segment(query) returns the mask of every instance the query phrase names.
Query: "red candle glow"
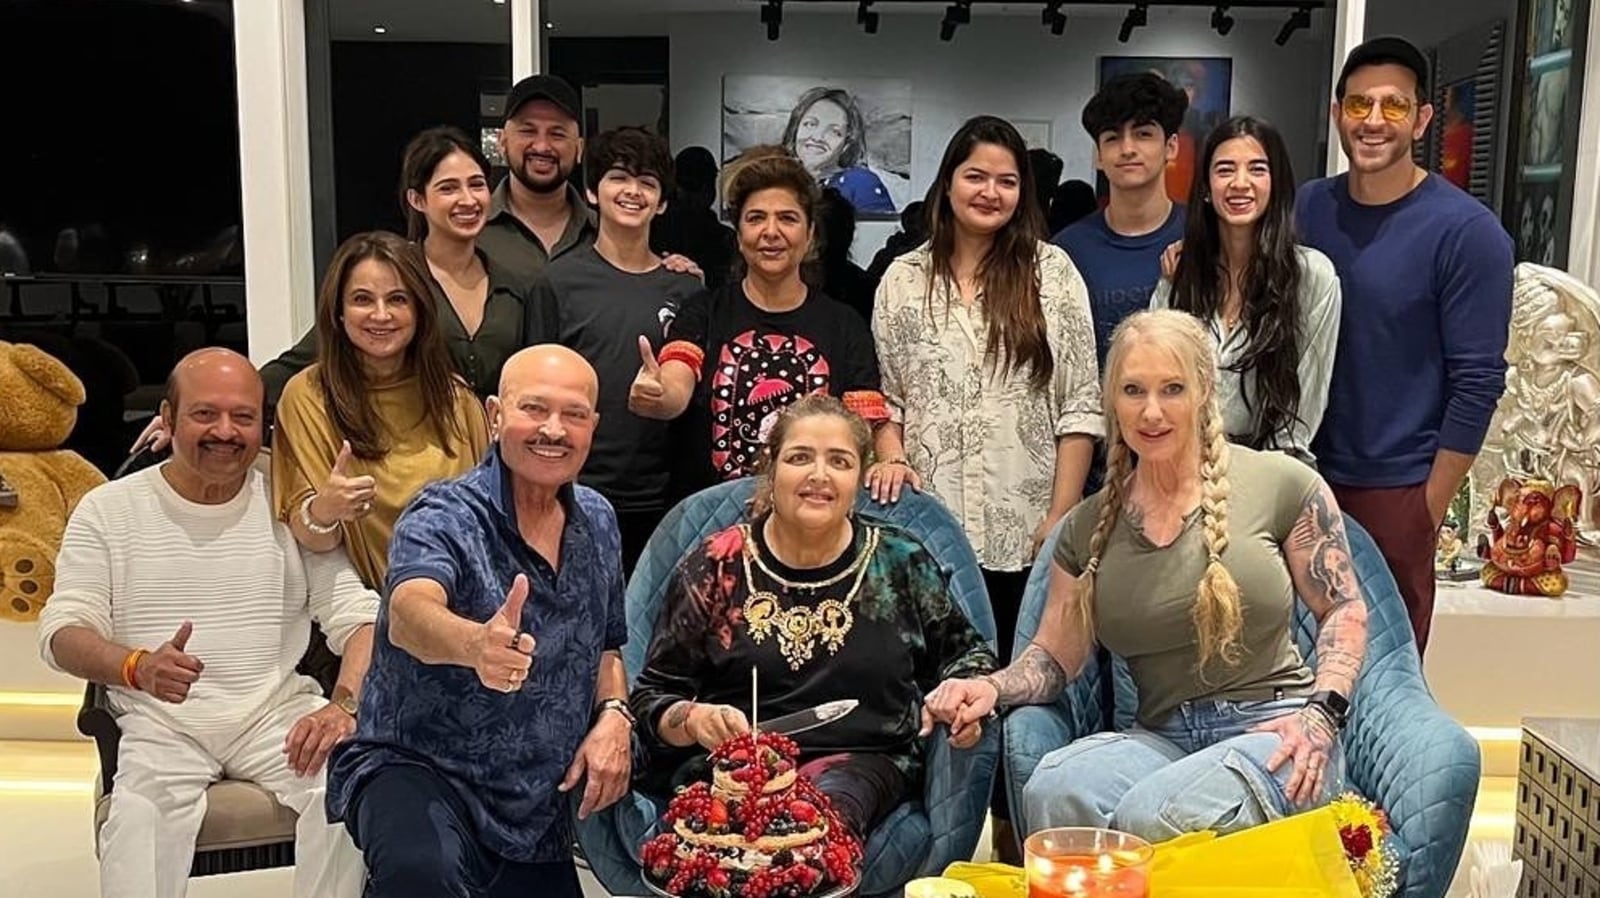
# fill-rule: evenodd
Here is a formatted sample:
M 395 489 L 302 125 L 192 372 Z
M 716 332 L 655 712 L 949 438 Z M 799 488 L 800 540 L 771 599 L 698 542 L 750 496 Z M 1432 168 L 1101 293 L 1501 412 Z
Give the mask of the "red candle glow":
M 1040 832 L 1029 838 L 1025 845 L 1029 898 L 1148 898 L 1150 866 L 1153 850 L 1149 844 L 1133 836 L 1115 831 L 1087 828 L 1066 828 Z

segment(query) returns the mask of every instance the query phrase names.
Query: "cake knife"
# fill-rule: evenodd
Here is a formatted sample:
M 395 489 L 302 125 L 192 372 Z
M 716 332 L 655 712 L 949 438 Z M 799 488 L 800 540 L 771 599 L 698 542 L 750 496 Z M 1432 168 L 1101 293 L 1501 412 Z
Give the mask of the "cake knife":
M 846 715 L 855 709 L 860 702 L 856 699 L 845 699 L 822 703 L 809 709 L 761 722 L 759 727 L 763 731 L 788 736 L 792 736 L 827 724 Z

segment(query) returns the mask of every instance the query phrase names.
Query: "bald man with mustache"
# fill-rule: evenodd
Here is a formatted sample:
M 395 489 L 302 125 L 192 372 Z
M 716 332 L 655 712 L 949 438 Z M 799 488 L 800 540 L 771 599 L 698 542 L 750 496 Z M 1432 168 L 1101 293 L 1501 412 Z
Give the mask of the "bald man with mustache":
M 580 896 L 564 792 L 578 794 L 580 818 L 614 803 L 628 789 L 632 727 L 620 650 L 626 639 L 620 540 L 614 509 L 596 491 L 575 484 L 598 422 L 596 373 L 579 354 L 560 346 L 538 344 L 514 354 L 502 369 L 499 393 L 486 401 L 494 445 L 478 467 L 461 478 L 427 486 L 400 517 L 391 543 L 386 602 L 379 611 L 374 662 L 363 693 L 357 734 L 330 761 L 329 813 L 348 827 L 370 870 L 367 898 Z
M 203 349 L 186 356 L 170 375 L 160 414 L 172 439 L 172 459 L 93 489 L 69 520 L 57 562 L 57 586 L 39 622 L 39 649 L 50 667 L 108 686 L 110 706 L 122 733 L 108 819 L 101 833 L 101 895 L 107 898 L 179 898 L 185 893 L 197 834 L 206 813 L 205 789 L 223 777 L 256 782 L 297 813 L 295 898 L 353 898 L 360 894 L 364 869 L 348 836 L 324 817 L 323 762 L 332 748 L 356 729 L 352 713 L 370 657 L 378 597 L 364 587 L 343 553 L 305 552 L 273 512 L 267 464 L 260 463 L 263 385 L 250 361 L 226 349 Z M 313 619 L 343 659 L 331 702 L 315 680 L 294 671 L 308 644 Z

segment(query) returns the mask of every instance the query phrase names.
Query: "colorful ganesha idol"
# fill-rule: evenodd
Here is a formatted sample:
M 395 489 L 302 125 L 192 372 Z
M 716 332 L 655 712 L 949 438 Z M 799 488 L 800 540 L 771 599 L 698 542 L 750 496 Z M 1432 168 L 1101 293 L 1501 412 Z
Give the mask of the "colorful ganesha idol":
M 1482 583 L 1492 589 L 1514 595 L 1561 596 L 1570 582 L 1562 566 L 1575 560 L 1577 547 L 1575 522 L 1581 499 L 1581 489 L 1572 485 L 1556 488 L 1545 480 L 1508 478 L 1501 483 L 1488 517 L 1491 539 L 1480 540 L 1477 553 L 1487 561 L 1481 571 Z M 1501 521 L 1500 509 L 1505 511 L 1505 523 Z

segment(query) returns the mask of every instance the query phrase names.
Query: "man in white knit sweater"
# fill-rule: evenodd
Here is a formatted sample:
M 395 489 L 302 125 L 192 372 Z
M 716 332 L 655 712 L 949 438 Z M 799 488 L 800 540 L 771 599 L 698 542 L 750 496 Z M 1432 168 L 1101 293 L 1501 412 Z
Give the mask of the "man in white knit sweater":
M 250 361 L 227 350 L 205 349 L 184 358 L 174 371 L 160 412 L 172 437 L 172 460 L 96 488 L 82 500 L 69 522 L 58 559 L 57 587 L 40 620 L 40 650 L 47 664 L 106 686 L 122 734 L 109 815 L 101 834 L 101 894 L 107 898 L 181 898 L 185 893 L 197 833 L 206 811 L 205 789 L 220 778 L 255 781 L 297 813 L 295 897 L 352 898 L 360 894 L 365 870 L 348 834 L 325 820 L 323 764 L 330 749 L 354 730 L 354 700 L 369 662 L 378 596 L 364 588 L 342 552 L 306 553 L 272 512 L 267 467 L 261 458 L 263 386 Z M 331 703 L 313 679 L 294 672 L 307 647 L 313 618 L 343 659 Z

